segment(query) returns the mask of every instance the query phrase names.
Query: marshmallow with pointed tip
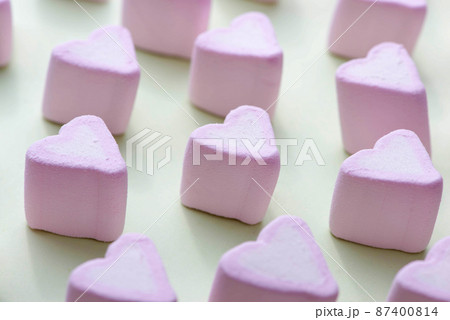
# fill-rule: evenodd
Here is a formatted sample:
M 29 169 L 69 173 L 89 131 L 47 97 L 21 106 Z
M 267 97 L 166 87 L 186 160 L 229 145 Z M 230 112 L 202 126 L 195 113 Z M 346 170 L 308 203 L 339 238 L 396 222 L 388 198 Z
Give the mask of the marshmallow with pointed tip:
M 307 224 L 298 217 L 282 216 L 272 222 L 262 230 L 256 242 L 246 242 L 232 249 L 223 255 L 219 263 L 209 300 L 219 302 L 329 302 L 336 301 L 338 294 L 338 287 L 314 238 Z
M 166 55 L 190 59 L 192 54 L 195 40 L 199 34 L 207 30 L 209 22 L 211 4 L 211 0 L 124 0 L 122 17 L 123 25 L 129 29 L 132 34 L 135 45 L 140 49 Z
M 91 238 L 107 242 L 116 240 L 121 234 L 124 227 L 127 196 L 127 169 L 116 142 L 102 120 L 94 116 L 81 116 L 64 125 L 60 130 L 59 135 L 48 137 L 34 143 L 28 150 L 26 154 L 25 183 L 25 209 L 28 225 L 32 228 L 67 236 L 83 238 Z
M 108 247 L 105 258 L 95 259 L 84 263 L 72 271 L 69 280 L 66 297 L 66 301 L 71 302 L 75 301 L 82 302 L 173 302 L 177 300 L 176 295 L 169 282 L 164 266 L 155 246 L 149 238 L 142 234 L 134 234 L 130 233 L 123 235 Z
M 11 57 L 12 47 L 12 22 L 11 5 L 9 0 L 0 0 L 0 67 L 6 66 L 9 62 Z
M 394 280 L 388 296 L 388 301 L 393 302 L 450 302 L 450 279 L 448 272 L 450 265 L 450 237 L 446 237 L 435 244 L 428 253 L 424 261 L 415 261 L 408 264 L 399 271 Z
M 283 61 L 283 53 L 277 41 L 271 22 L 264 14 L 252 12 L 237 17 L 231 24 L 230 28 L 215 29 L 202 34 L 196 39 L 190 74 L 190 98 L 194 105 L 213 114 L 224 117 L 232 110 L 242 105 L 253 105 L 264 109 L 272 116 L 274 112 L 281 81 Z
M 360 58 L 365 56 L 372 47 L 384 42 L 394 42 L 403 44 L 410 54 L 412 53 L 421 30 L 425 19 L 427 8 L 426 0 L 339 0 L 336 8 L 331 26 L 329 37 L 330 52 L 343 57 L 352 58 Z
M 402 45 L 391 43 L 383 43 L 373 48 L 367 58 L 350 61 L 340 66 L 336 73 L 337 91 L 342 133 L 344 146 L 347 152 L 354 153 L 360 150 L 371 148 L 379 138 L 397 129 L 407 129 L 415 132 L 420 138 L 427 150 L 431 155 L 431 148 L 426 91 L 413 61 Z
M 190 136 L 185 154 L 181 190 L 181 202 L 188 207 L 224 217 L 236 219 L 248 224 L 256 224 L 263 220 L 278 179 L 280 168 L 280 158 L 278 150 L 274 142 L 274 135 L 269 116 L 265 111 L 257 107 L 247 106 L 242 106 L 229 113 L 225 120 L 224 124 L 210 124 L 196 129 Z
M 406 130 L 397 130 L 381 138 L 375 145 L 374 149 L 360 151 L 346 159 L 342 165 L 336 183 L 331 207 L 330 224 L 331 231 L 336 237 L 366 245 L 386 249 L 394 249 L 412 253 L 424 251 L 430 240 L 439 209 L 443 188 L 443 180 L 438 171 L 434 168 L 428 153 L 414 132 Z
M 126 131 L 134 104 L 140 77 L 140 69 L 136 59 L 135 52 L 130 33 L 126 29 L 119 26 L 110 26 L 94 31 L 87 41 L 72 41 L 59 45 L 53 49 L 48 72 L 43 104 L 43 111 L 44 117 L 53 122 L 64 124 L 81 115 L 95 115 L 102 118 L 105 122 L 112 134 L 117 135 L 122 134 Z

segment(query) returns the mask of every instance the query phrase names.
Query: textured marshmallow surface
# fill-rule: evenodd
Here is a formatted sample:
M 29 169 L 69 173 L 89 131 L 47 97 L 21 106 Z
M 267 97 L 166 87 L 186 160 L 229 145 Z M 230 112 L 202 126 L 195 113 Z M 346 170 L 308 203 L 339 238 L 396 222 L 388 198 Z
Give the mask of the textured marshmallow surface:
M 211 293 L 210 301 L 335 301 L 338 294 L 338 287 L 329 270 L 318 246 L 315 242 L 308 226 L 300 218 L 284 216 L 277 219 L 268 225 L 260 234 L 257 241 L 244 243 L 226 253 L 221 259 Z
M 201 34 L 195 44 L 205 50 L 217 51 L 223 53 L 236 55 L 269 57 L 281 54 L 281 50 L 271 23 L 269 19 L 264 15 L 260 13 L 250 13 L 239 17 L 234 20 L 229 28 L 223 28 L 217 29 Z
M 190 59 L 196 37 L 201 33 L 207 30 L 210 14 L 211 0 L 124 0 L 123 5 L 123 23 L 132 33 L 134 42 L 137 47 L 152 52 Z
M 350 82 L 392 90 L 396 90 L 410 92 L 423 91 L 424 87 L 414 62 L 411 58 L 406 50 L 402 45 L 394 43 L 383 43 L 373 48 L 369 53 L 367 58 L 361 59 L 356 59 L 343 64 L 337 71 L 337 77 L 342 81 Z
M 11 5 L 9 0 L 0 0 L 0 67 L 6 66 L 9 62 L 11 57 L 12 45 L 12 22 Z
M 450 238 L 446 237 L 435 244 L 428 253 L 424 261 L 416 261 L 408 264 L 399 271 L 394 280 L 388 296 L 388 301 L 405 302 L 450 302 L 450 275 L 448 271 L 450 266 Z
M 76 40 L 59 45 L 53 49 L 48 72 L 43 104 L 43 113 L 46 118 L 57 123 L 66 123 L 78 116 L 89 114 L 101 117 L 113 134 L 122 134 L 126 130 L 134 103 L 140 76 L 140 69 L 136 59 L 133 43 L 129 32 L 124 28 L 117 26 L 109 26 L 93 32 L 89 39 L 85 41 Z
M 248 106 L 241 106 L 231 112 L 226 118 L 224 124 L 211 124 L 199 128 L 192 133 L 189 139 L 185 155 L 181 190 L 182 202 L 185 206 L 211 213 L 217 215 L 237 219 L 246 223 L 253 224 L 262 221 L 270 201 L 270 197 L 265 192 L 272 194 L 278 178 L 280 167 L 279 153 L 277 147 L 270 142 L 274 135 L 268 114 L 260 108 Z M 206 158 L 217 153 L 222 154 L 222 159 L 216 160 L 210 160 Z M 256 154 L 252 154 L 252 146 L 258 146 Z M 254 181 L 255 179 L 261 187 Z
M 278 96 L 281 79 L 283 59 L 283 53 L 278 43 L 270 20 L 262 13 L 251 12 L 240 16 L 233 20 L 230 27 L 212 30 L 202 34 L 196 39 L 190 75 L 190 94 L 192 103 L 202 109 L 220 116 L 225 116 L 233 109 L 242 105 L 252 105 L 264 108 L 271 116 L 275 109 L 275 103 Z
M 149 238 L 144 235 L 131 233 L 123 235 L 108 247 L 105 258 L 92 260 L 81 265 L 72 272 L 69 279 L 66 301 L 105 302 L 173 302 L 177 300 L 176 296 L 169 282 L 163 264 L 155 246 Z
M 336 73 L 336 79 L 341 125 L 344 147 L 350 153 L 354 153 L 362 149 L 371 148 L 378 139 L 392 131 L 399 129 L 406 129 L 414 131 L 420 138 L 427 150 L 431 153 L 430 133 L 428 119 L 428 110 L 426 92 L 414 63 L 405 48 L 401 45 L 393 43 L 383 43 L 373 48 L 368 54 L 367 58 L 352 60 L 340 66 Z
M 371 246 L 389 249 L 394 249 L 410 252 L 419 252 L 425 249 L 430 239 L 438 212 L 442 193 L 443 183 L 442 177 L 434 168 L 427 152 L 416 135 L 412 132 L 407 130 L 397 130 L 380 139 L 372 150 L 363 150 L 350 157 L 343 163 L 336 183 L 331 210 L 330 225 L 331 231 L 335 236 L 351 241 Z
M 103 241 L 112 241 L 119 237 L 123 229 L 125 216 L 127 193 L 127 172 L 125 163 L 121 155 L 116 142 L 101 119 L 94 116 L 83 116 L 75 119 L 61 128 L 59 135 L 47 137 L 33 144 L 28 150 L 26 156 L 25 185 L 25 210 L 28 223 L 31 228 L 43 230 L 67 236 L 92 238 Z
M 411 53 L 415 45 L 424 21 L 427 9 L 427 5 L 425 0 L 380 0 L 376 2 L 373 0 L 338 0 L 334 16 L 331 25 L 329 39 L 330 51 L 335 54 L 350 58 L 364 57 L 371 48 L 379 43 L 391 41 L 403 44 L 407 50 Z

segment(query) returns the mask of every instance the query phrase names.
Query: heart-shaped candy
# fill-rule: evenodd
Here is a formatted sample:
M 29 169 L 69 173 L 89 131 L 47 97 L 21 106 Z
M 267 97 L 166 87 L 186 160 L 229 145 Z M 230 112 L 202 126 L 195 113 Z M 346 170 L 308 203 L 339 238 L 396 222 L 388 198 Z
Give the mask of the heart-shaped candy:
M 273 192 L 277 182 L 280 168 L 280 161 L 278 149 L 273 142 L 274 135 L 268 114 L 260 108 L 248 106 L 242 106 L 229 113 L 225 120 L 224 124 L 211 124 L 196 129 L 190 136 L 185 155 L 181 191 L 181 200 L 185 206 L 200 210 L 220 216 L 237 219 L 249 224 L 256 224 L 263 220 L 265 213 L 270 202 L 270 196 Z
M 25 183 L 25 210 L 28 223 L 31 228 L 44 230 L 67 236 L 92 238 L 103 241 L 112 241 L 118 238 L 122 232 L 124 226 L 127 194 L 127 169 L 116 142 L 101 119 L 94 116 L 82 116 L 73 120 L 61 128 L 59 135 L 45 138 L 33 144 L 28 150 L 26 156 Z
M 402 129 L 407 129 L 415 132 L 419 137 L 430 154 L 431 150 L 426 91 L 415 65 L 405 48 L 401 45 L 393 43 L 383 43 L 373 48 L 366 58 L 353 60 L 342 65 L 336 72 L 336 79 L 342 134 L 345 149 L 350 153 L 354 153 L 360 150 L 370 148 L 383 136 L 395 130 Z
M 377 87 L 389 90 L 394 90 L 409 92 L 423 91 L 424 87 L 414 62 L 406 50 L 402 45 L 394 43 L 383 43 L 374 47 L 368 54 L 366 58 L 355 59 L 343 64 L 337 72 L 337 76 L 340 80 L 373 87 Z
M 77 267 L 70 275 L 67 292 L 66 301 L 95 302 L 175 302 L 177 298 L 168 280 L 163 264 L 155 246 L 149 238 L 141 234 L 130 234 L 123 235 L 108 247 L 105 258 L 91 260 Z
M 278 43 L 270 20 L 264 14 L 252 12 L 240 16 L 235 19 L 229 28 L 215 29 L 202 34 L 196 39 L 192 62 L 190 80 L 190 89 L 191 101 L 200 108 L 221 116 L 225 116 L 233 109 L 242 105 L 253 105 L 265 109 L 271 115 L 273 114 L 280 87 L 283 59 L 283 53 Z
M 335 188 L 331 210 L 330 225 L 332 233 L 340 238 L 375 247 L 400 250 L 408 252 L 419 252 L 425 249 L 430 239 L 438 212 L 442 193 L 443 183 L 442 177 L 433 166 L 429 156 L 416 134 L 407 130 L 397 130 L 380 139 L 372 150 L 363 150 L 345 160 L 341 167 Z
M 388 297 L 388 301 L 403 302 L 450 302 L 450 277 L 448 272 L 450 265 L 450 237 L 447 237 L 434 245 L 427 255 L 425 261 L 415 261 L 405 266 L 399 271 L 394 280 Z
M 57 123 L 66 123 L 76 117 L 83 115 L 96 115 L 103 119 L 113 134 L 122 134 L 126 130 L 134 103 L 140 76 L 140 69 L 136 59 L 133 42 L 127 29 L 119 26 L 110 26 L 95 30 L 87 41 L 71 41 L 60 45 L 54 48 L 49 67 L 43 105 L 43 113 L 46 118 Z
M 338 294 L 338 287 L 328 268 L 325 260 L 306 223 L 297 217 L 283 216 L 270 223 L 260 234 L 256 242 L 248 242 L 240 245 L 227 252 L 220 260 L 210 297 L 210 301 L 336 301 Z
M 350 58 L 357 58 L 365 56 L 372 47 L 380 43 L 389 41 L 402 44 L 411 53 L 415 45 L 423 24 L 426 15 L 427 7 L 427 0 L 338 0 L 337 5 L 331 25 L 329 39 L 330 52 L 342 56 Z
M 141 49 L 162 54 L 190 59 L 193 49 L 195 40 L 199 34 L 206 31 L 208 27 L 211 4 L 211 0 L 124 0 L 123 4 L 122 17 L 123 25 L 129 29 L 132 34 L 135 45 Z

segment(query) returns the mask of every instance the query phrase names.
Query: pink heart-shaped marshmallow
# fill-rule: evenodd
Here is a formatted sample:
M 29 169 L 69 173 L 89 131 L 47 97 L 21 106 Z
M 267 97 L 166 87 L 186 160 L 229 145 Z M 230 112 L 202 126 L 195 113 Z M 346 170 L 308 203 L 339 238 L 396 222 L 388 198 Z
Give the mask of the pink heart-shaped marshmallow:
M 115 135 L 124 133 L 127 127 L 133 107 L 140 78 L 140 68 L 136 58 L 134 47 L 131 36 L 128 30 L 119 26 L 109 26 L 95 30 L 87 40 L 80 40 L 70 41 L 57 46 L 53 49 L 48 71 L 43 103 L 43 111 L 44 117 L 54 122 L 65 124 L 77 116 L 86 115 L 96 115 L 103 119 L 111 132 Z
M 177 298 L 169 282 L 163 264 L 155 246 L 149 238 L 141 234 L 125 234 L 109 246 L 104 258 L 89 261 L 76 268 L 70 275 L 67 293 L 66 301 L 93 301 L 104 302 L 108 301 L 117 302 L 127 301 L 132 302 L 175 302 Z
M 450 277 L 448 272 L 450 265 L 450 237 L 447 237 L 434 245 L 427 255 L 425 261 L 416 261 L 408 264 L 399 271 L 395 278 L 388 297 L 388 301 L 405 302 L 450 302 Z
M 283 53 L 277 41 L 275 33 L 269 18 L 261 13 L 251 12 L 242 15 L 233 20 L 230 27 L 211 30 L 198 36 L 195 44 L 192 61 L 190 77 L 190 97 L 194 105 L 209 112 L 221 116 L 225 116 L 233 109 L 243 105 L 252 105 L 265 109 L 272 116 L 278 96 L 281 80 L 283 60 Z
M 210 297 L 210 301 L 336 301 L 338 294 L 338 287 L 328 268 L 325 260 L 306 223 L 298 217 L 283 216 L 270 223 L 260 234 L 256 242 L 247 242 L 227 252 L 220 261 Z
M 185 154 L 181 191 L 183 204 L 189 207 L 211 213 L 220 216 L 237 219 L 246 223 L 255 224 L 263 220 L 273 192 L 277 182 L 280 169 L 280 158 L 278 150 L 274 143 L 274 135 L 269 116 L 265 111 L 259 108 L 250 106 L 242 106 L 230 112 L 226 118 L 224 124 L 210 124 L 196 129 L 190 136 Z
M 419 252 L 425 249 L 430 239 L 438 212 L 442 193 L 443 181 L 441 176 L 434 167 L 426 150 L 415 133 L 407 130 L 397 130 L 381 138 L 375 145 L 374 149 L 362 150 L 345 160 L 341 167 L 336 184 L 331 208 L 330 227 L 333 234 L 340 238 L 371 246 L 388 249 L 394 249 L 410 252 Z
M 127 197 L 127 169 L 116 142 L 101 119 L 94 116 L 82 116 L 73 120 L 61 128 L 59 135 L 48 137 L 34 143 L 28 150 L 26 156 L 25 183 L 25 210 L 28 224 L 31 228 L 43 230 L 67 236 L 92 238 L 103 241 L 112 241 L 118 238 L 122 232 L 124 226 Z

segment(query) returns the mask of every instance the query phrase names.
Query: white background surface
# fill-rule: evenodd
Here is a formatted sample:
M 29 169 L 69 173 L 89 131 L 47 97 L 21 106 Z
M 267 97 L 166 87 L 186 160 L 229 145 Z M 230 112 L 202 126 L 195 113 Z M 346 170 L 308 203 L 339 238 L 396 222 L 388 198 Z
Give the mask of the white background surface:
M 379 302 L 386 298 L 392 280 L 398 270 L 410 261 L 423 258 L 425 253 L 411 254 L 371 248 L 335 239 L 329 232 L 328 221 L 331 198 L 339 166 L 346 157 L 341 141 L 334 82 L 334 71 L 344 60 L 326 54 L 320 57 L 326 46 L 326 38 L 335 0 L 282 0 L 274 7 L 243 0 L 214 0 L 210 27 L 224 27 L 239 14 L 254 10 L 265 12 L 271 19 L 285 53 L 285 63 L 282 91 L 288 89 L 303 72 L 301 79 L 281 98 L 273 122 L 277 138 L 314 138 L 326 162 L 326 166 L 320 167 L 311 162 L 299 168 L 292 165 L 282 168 L 274 197 L 290 214 L 302 217 L 310 226 L 319 244 Z M 28 146 L 38 139 L 57 133 L 60 127 L 44 120 L 41 115 L 41 103 L 48 62 L 52 46 L 69 40 L 86 38 L 97 25 L 71 0 L 12 0 L 14 21 L 14 54 L 10 66 L 0 71 L 0 139 L 2 146 L 0 164 L 0 301 L 64 301 L 69 271 L 87 260 L 103 256 L 108 244 L 92 240 L 76 239 L 30 230 L 26 224 L 23 206 L 24 155 Z M 135 107 L 127 133 L 117 139 L 125 156 L 125 140 L 146 127 L 172 136 L 173 161 L 152 177 L 129 168 L 129 195 L 125 232 L 142 232 L 164 213 L 163 217 L 151 227 L 147 234 L 155 243 L 165 264 L 170 280 L 181 301 L 207 301 L 218 261 L 223 253 L 242 242 L 255 239 L 262 227 L 284 212 L 273 200 L 263 224 L 252 226 L 183 208 L 178 199 L 184 149 L 189 135 L 197 125 L 143 72 Z M 430 0 L 428 16 L 414 56 L 428 93 L 434 164 L 444 177 L 444 194 L 439 216 L 431 244 L 450 234 L 449 202 L 446 182 L 450 175 L 450 62 L 450 41 L 448 30 L 449 1 Z M 189 62 L 138 52 L 138 61 L 201 125 L 222 120 L 207 114 L 190 105 L 187 92 Z M 340 287 L 339 301 L 370 301 L 369 296 L 327 255 L 328 264 Z M 120 23 L 120 1 L 112 0 L 105 4 L 79 2 L 103 25 Z

